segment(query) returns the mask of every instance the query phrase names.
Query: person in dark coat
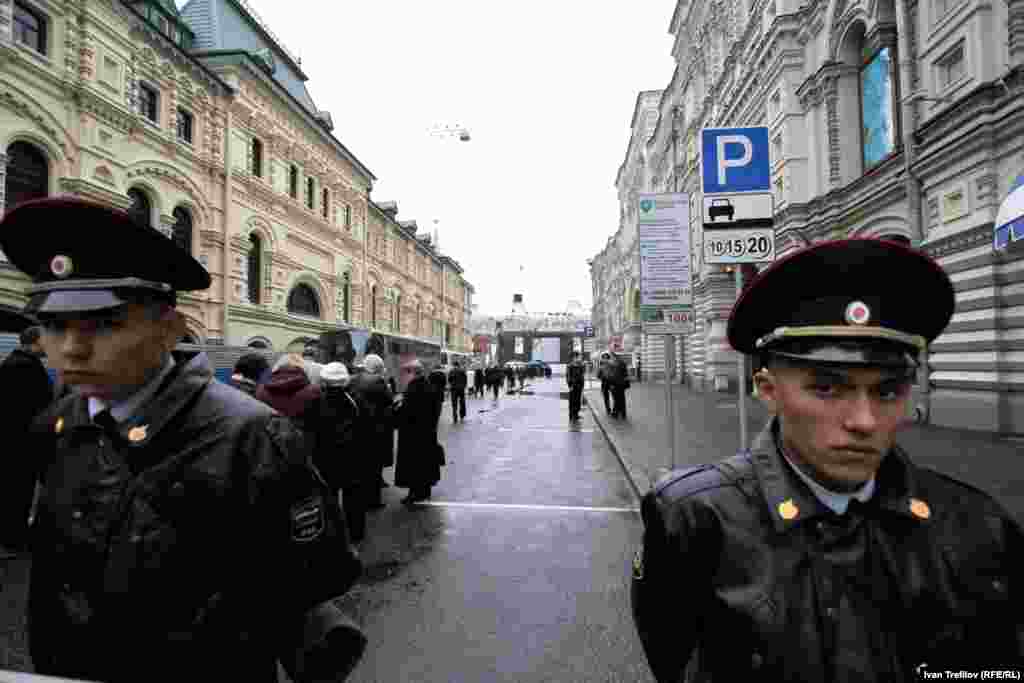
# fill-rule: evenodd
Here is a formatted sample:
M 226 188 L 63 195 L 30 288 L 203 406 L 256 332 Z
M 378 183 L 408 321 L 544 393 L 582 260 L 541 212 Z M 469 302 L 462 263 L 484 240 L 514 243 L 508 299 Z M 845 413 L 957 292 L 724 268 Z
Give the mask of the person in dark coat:
M 402 500 L 403 504 L 410 504 L 431 498 L 431 487 L 440 481 L 440 468 L 442 464 L 441 448 L 437 441 L 438 404 L 437 390 L 431 387 L 422 364 L 417 360 L 411 360 L 401 366 L 399 382 L 403 390 L 396 408 L 395 418 L 398 430 L 398 447 L 396 459 L 395 485 L 409 489 L 409 495 Z
M 277 682 L 279 662 L 296 683 L 344 679 L 360 659 L 366 639 L 335 604 L 361 573 L 337 500 L 308 465 L 311 449 L 302 432 L 271 408 L 216 380 L 206 354 L 174 351 L 186 328 L 176 305 L 177 292 L 208 289 L 212 278 L 201 264 L 156 229 L 141 226 L 125 212 L 83 200 L 61 197 L 24 202 L 11 209 L 0 223 L 0 248 L 15 267 L 32 278 L 26 311 L 39 319 L 48 362 L 75 391 L 47 407 L 34 422 L 32 451 L 42 492 L 31 534 L 32 562 L 28 604 L 29 643 L 34 671 L 41 675 L 116 683 L 140 681 L 233 680 L 261 683 Z M 0 501 L 11 479 L 0 470 Z
M 612 407 L 611 416 L 626 419 L 627 415 L 626 404 L 626 391 L 630 385 L 628 368 L 623 357 L 613 354 L 607 367 L 606 374 L 612 397 Z
M 955 287 L 941 266 L 924 253 L 890 241 L 861 238 L 821 242 L 774 262 L 739 296 L 727 323 L 729 346 L 756 359 L 755 384 L 773 416 L 751 447 L 723 461 L 668 473 L 642 498 L 643 548 L 634 558 L 632 586 L 633 617 L 653 675 L 658 682 L 701 681 L 873 682 L 982 678 L 994 667 L 1019 674 L 1024 657 L 1024 573 L 1024 529 L 994 497 L 949 475 L 916 465 L 895 439 L 910 414 L 914 378 L 931 342 L 945 331 L 956 307 Z
M 567 366 L 566 379 L 569 389 L 569 418 L 570 422 L 579 421 L 582 402 L 582 395 L 585 378 L 585 369 L 581 360 L 579 352 L 574 352 L 572 360 Z
M 495 363 L 486 369 L 485 375 L 486 381 L 488 386 L 492 392 L 493 400 L 498 401 L 503 374 L 501 370 Z
M 334 489 L 342 491 L 342 503 L 351 538 L 354 543 L 359 543 L 365 538 L 367 505 L 380 493 L 379 481 L 380 471 L 375 454 L 368 449 L 368 433 L 370 425 L 366 419 L 366 411 L 360 399 L 350 388 L 350 377 L 344 363 L 332 361 L 320 369 L 320 395 L 316 429 L 317 437 L 316 464 L 327 481 Z
M 265 357 L 261 354 L 253 352 L 244 355 L 235 362 L 231 379 L 231 385 L 251 396 L 255 396 L 257 388 L 267 377 L 270 371 L 270 365 Z
M 612 409 L 610 400 L 611 392 L 610 368 L 612 363 L 612 354 L 606 351 L 601 354 L 597 372 L 597 377 L 600 383 L 600 390 L 606 410 L 606 415 L 612 415 Z
M 467 374 L 458 361 L 455 361 L 452 369 L 448 375 L 448 382 L 450 393 L 452 406 L 453 424 L 461 420 L 465 421 L 466 411 L 465 393 L 468 381 Z
M 436 368 L 428 374 L 427 379 L 431 390 L 436 400 L 436 416 L 435 420 L 439 421 L 445 397 L 447 384 L 447 376 L 442 370 Z
M 362 370 L 351 381 L 351 389 L 360 398 L 361 404 L 366 410 L 364 421 L 367 432 L 367 447 L 377 464 L 377 482 L 375 492 L 371 491 L 367 502 L 368 509 L 377 509 L 384 506 L 381 489 L 389 486 L 383 476 L 383 470 L 394 465 L 395 438 L 394 411 L 393 405 L 394 397 L 388 382 L 384 380 L 385 367 L 381 358 L 375 354 L 367 354 L 362 363 Z
M 506 393 L 511 393 L 514 388 L 514 384 L 515 376 L 513 367 L 510 364 L 506 364 L 503 373 L 503 375 L 505 382 Z
M 31 460 L 36 455 L 26 446 L 32 421 L 53 400 L 53 389 L 50 378 L 41 359 L 45 354 L 39 343 L 40 327 L 31 324 L 32 320 L 16 311 L 0 307 L 0 328 L 5 332 L 19 332 L 20 347 L 10 352 L 0 365 L 0 389 L 7 397 L 5 409 L 0 412 L 0 433 L 9 445 L 2 457 L 5 461 L 1 470 L 9 479 L 4 489 L 6 493 L 0 500 L 0 545 L 0 557 L 10 557 L 13 551 L 27 550 L 28 530 L 27 525 L 31 512 L 36 482 Z
M 484 398 L 485 384 L 486 383 L 484 369 L 479 366 L 474 369 L 473 375 L 474 377 L 474 384 L 473 391 L 476 396 L 480 398 Z

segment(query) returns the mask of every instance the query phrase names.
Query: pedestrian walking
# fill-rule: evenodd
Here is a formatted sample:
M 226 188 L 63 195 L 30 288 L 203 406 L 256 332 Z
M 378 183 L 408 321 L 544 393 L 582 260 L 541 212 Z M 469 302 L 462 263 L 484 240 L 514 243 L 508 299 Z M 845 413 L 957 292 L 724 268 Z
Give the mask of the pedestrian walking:
M 486 374 L 488 383 L 491 389 L 493 397 L 493 401 L 497 402 L 499 399 L 500 387 L 502 382 L 503 376 L 502 370 L 495 364 L 492 364 L 488 369 Z
M 939 265 L 920 252 L 883 240 L 853 239 L 817 243 L 767 267 L 741 296 L 730 314 L 726 333 L 733 348 L 758 359 L 754 381 L 773 418 L 750 448 L 722 462 L 668 474 L 643 498 L 644 546 L 633 563 L 633 614 L 650 665 L 657 681 L 922 681 L 928 672 L 1019 668 L 1024 658 L 1021 564 L 1024 539 L 1019 524 L 989 495 L 946 475 L 918 466 L 893 438 L 908 420 L 913 380 L 928 344 L 946 329 L 956 306 L 953 284 Z M 928 305 L 921 305 L 920 292 L 928 292 Z
M 398 428 L 398 449 L 396 459 L 395 486 L 409 488 L 409 494 L 402 500 L 402 504 L 410 504 L 431 498 L 431 487 L 440 482 L 440 470 L 442 459 L 436 433 L 438 417 L 436 390 L 431 387 L 421 362 L 413 359 L 402 364 L 400 368 L 399 387 L 403 390 L 396 406 L 396 421 Z
M 395 436 L 394 411 L 393 407 L 394 395 L 384 377 L 386 370 L 383 360 L 377 354 L 367 354 L 362 363 L 362 370 L 350 382 L 351 389 L 359 398 L 360 404 L 365 410 L 364 420 L 368 434 L 367 448 L 371 457 L 377 464 L 377 480 L 376 493 L 371 495 L 367 503 L 368 510 L 384 507 L 381 490 L 389 486 L 383 475 L 383 469 L 394 466 Z
M 580 420 L 580 412 L 581 408 L 585 369 L 581 360 L 579 352 L 574 352 L 571 361 L 567 366 L 566 379 L 569 389 L 569 419 L 571 423 Z
M 316 419 L 316 462 L 328 483 L 336 490 L 340 490 L 343 508 L 352 541 L 359 544 L 365 537 L 367 507 L 380 493 L 379 481 L 380 471 L 376 455 L 368 448 L 371 425 L 366 421 L 361 401 L 349 388 L 350 378 L 347 368 L 341 362 L 331 362 L 320 369 L 320 396 Z
M 484 398 L 485 382 L 485 376 L 484 369 L 478 365 L 474 370 L 473 374 L 474 380 L 474 393 L 480 398 Z
M 600 382 L 600 389 L 606 411 L 606 415 L 612 415 L 610 399 L 611 393 L 611 383 L 609 375 L 611 363 L 611 353 L 606 351 L 601 354 L 598 367 L 597 376 Z
M 209 289 L 211 277 L 201 264 L 157 230 L 140 226 L 126 212 L 64 196 L 25 202 L 10 210 L 0 223 L 0 248 L 16 268 L 32 278 L 26 310 L 40 320 L 47 360 L 75 390 L 40 413 L 31 447 L 42 491 L 32 534 L 33 553 L 28 604 L 29 643 L 36 674 L 107 682 L 209 680 L 277 681 L 277 660 L 294 681 L 343 680 L 361 656 L 366 638 L 333 604 L 358 577 L 361 565 L 350 547 L 343 514 L 309 462 L 311 449 L 289 419 L 215 379 L 206 354 L 174 350 L 186 327 L 176 306 L 177 292 Z M 0 501 L 12 479 L 0 471 Z
M 630 388 L 629 371 L 624 359 L 616 354 L 612 354 L 608 365 L 607 372 L 609 380 L 609 386 L 612 396 L 612 416 L 625 420 L 627 416 L 626 401 L 626 391 Z
M 34 459 L 38 456 L 31 447 L 30 431 L 31 423 L 49 404 L 53 397 L 52 383 L 41 359 L 46 356 L 40 344 L 40 327 L 33 324 L 33 320 L 16 310 L 3 307 L 0 311 L 0 331 L 19 333 L 19 347 L 12 350 L 0 365 L 0 389 L 7 397 L 5 410 L 0 413 L 0 433 L 9 445 L 5 450 L 0 470 L 7 479 L 2 488 L 4 494 L 0 499 L 0 560 L 28 550 L 28 521 L 31 515 L 36 483 Z
M 511 393 L 514 388 L 514 370 L 511 363 L 506 363 L 503 374 L 505 380 L 506 392 L 507 394 Z
M 249 395 L 254 396 L 259 385 L 266 379 L 270 372 L 270 365 L 266 358 L 261 354 L 253 352 L 244 355 L 234 364 L 231 380 L 231 385 Z
M 459 361 L 455 361 L 451 370 L 448 376 L 448 384 L 451 396 L 453 423 L 457 423 L 460 419 L 464 421 L 466 414 L 466 399 L 465 395 L 467 382 L 467 373 L 461 366 Z
M 436 413 L 435 422 L 439 421 L 445 399 L 447 384 L 447 377 L 444 371 L 435 368 L 428 373 L 427 378 L 429 387 L 436 402 Z

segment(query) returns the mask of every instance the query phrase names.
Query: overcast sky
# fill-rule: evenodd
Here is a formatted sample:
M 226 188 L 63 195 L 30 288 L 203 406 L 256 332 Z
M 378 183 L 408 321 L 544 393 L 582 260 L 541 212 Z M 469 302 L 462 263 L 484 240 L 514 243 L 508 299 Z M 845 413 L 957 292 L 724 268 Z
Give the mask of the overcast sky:
M 510 311 L 513 293 L 521 293 L 530 312 L 564 311 L 568 300 L 575 299 L 589 309 L 592 300 L 587 259 L 597 253 L 617 227 L 618 203 L 613 181 L 628 145 L 630 120 L 638 91 L 666 87 L 673 72 L 668 27 L 676 0 L 589 2 L 582 0 L 524 0 L 514 3 L 473 0 L 375 0 L 366 3 L 347 0 L 248 0 L 289 50 L 300 56 L 315 103 L 332 114 L 337 137 L 379 178 L 371 196 L 375 201 L 397 200 L 400 220 L 416 219 L 421 231 L 439 229 L 441 250 L 463 265 L 481 313 L 498 314 Z M 430 135 L 432 126 L 463 124 L 472 133 L 470 143 Z

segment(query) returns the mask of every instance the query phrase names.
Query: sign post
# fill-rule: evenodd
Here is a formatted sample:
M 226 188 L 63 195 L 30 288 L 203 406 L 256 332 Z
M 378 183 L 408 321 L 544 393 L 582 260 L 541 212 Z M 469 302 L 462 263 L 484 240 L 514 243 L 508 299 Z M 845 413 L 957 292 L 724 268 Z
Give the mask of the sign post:
M 744 128 L 706 128 L 701 131 L 703 205 L 702 210 L 704 261 L 710 264 L 724 264 L 734 267 L 737 299 L 742 294 L 741 264 L 768 262 L 775 260 L 774 225 L 774 197 L 771 191 L 771 165 L 768 127 L 748 127 Z M 741 353 L 738 360 L 738 398 L 741 450 L 747 448 L 746 359 Z
M 666 427 L 672 470 L 676 463 L 675 427 L 669 348 L 674 342 L 674 335 L 691 331 L 694 322 L 690 265 L 690 241 L 689 237 L 690 209 L 689 195 L 684 193 L 639 194 L 638 230 L 640 265 L 640 311 L 643 332 L 647 335 L 663 335 L 664 351 L 664 378 L 666 398 Z

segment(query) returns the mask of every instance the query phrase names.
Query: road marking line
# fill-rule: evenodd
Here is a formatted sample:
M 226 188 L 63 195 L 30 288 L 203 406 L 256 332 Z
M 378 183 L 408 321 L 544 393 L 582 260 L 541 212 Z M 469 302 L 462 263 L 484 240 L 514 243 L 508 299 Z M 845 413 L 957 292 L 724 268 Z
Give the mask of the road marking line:
M 593 433 L 594 429 L 576 429 L 554 428 L 527 428 L 517 429 L 513 428 L 499 427 L 498 430 L 503 432 L 522 431 L 552 432 L 565 433 Z
M 503 509 L 544 510 L 571 511 L 596 512 L 620 512 L 639 513 L 639 508 L 605 507 L 570 506 L 560 505 L 520 504 L 485 503 L 477 502 L 419 501 L 417 504 L 440 507 L 457 507 Z

